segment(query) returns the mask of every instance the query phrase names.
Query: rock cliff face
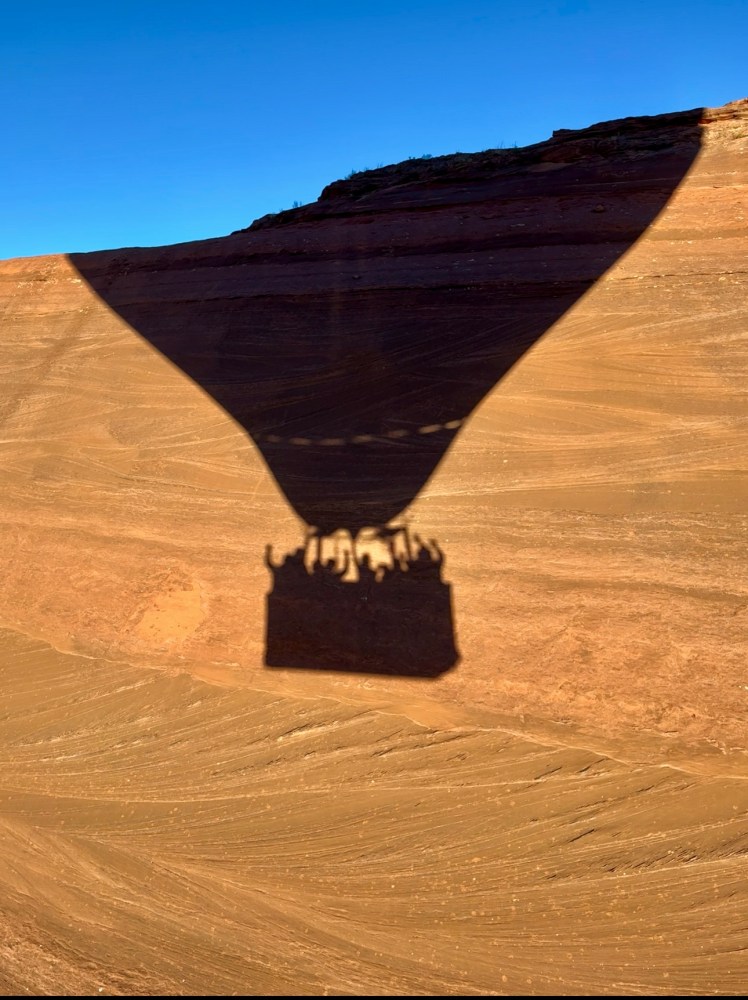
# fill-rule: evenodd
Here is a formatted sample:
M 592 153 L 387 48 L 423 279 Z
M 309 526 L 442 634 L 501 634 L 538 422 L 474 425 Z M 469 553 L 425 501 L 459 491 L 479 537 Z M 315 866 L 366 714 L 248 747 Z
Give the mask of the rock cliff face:
M 748 103 L 606 123 L 523 149 L 410 161 L 332 183 L 316 203 L 263 219 L 227 237 L 176 246 L 0 262 L 2 470 L 0 612 L 16 759 L 8 786 L 14 820 L 2 847 L 17 871 L 41 878 L 34 858 L 48 850 L 58 858 L 62 888 L 13 928 L 3 966 L 8 988 L 58 991 L 233 992 L 252 976 L 258 991 L 385 990 L 392 993 L 613 992 L 638 969 L 639 992 L 731 992 L 746 964 L 731 900 L 694 925 L 665 868 L 615 903 L 605 879 L 689 857 L 704 864 L 703 891 L 712 893 L 708 862 L 737 866 L 735 806 L 747 739 L 745 658 L 748 629 L 746 183 Z M 308 778 L 312 760 L 319 796 L 340 788 L 338 821 L 354 830 L 373 786 L 383 809 L 360 841 L 373 860 L 365 879 L 340 871 Z M 550 892 L 542 879 L 592 879 L 596 891 L 563 892 L 545 912 L 602 958 L 597 966 L 572 947 L 533 979 L 551 930 L 530 912 Z M 441 847 L 428 838 L 443 819 L 443 888 L 433 897 L 425 868 L 402 869 L 402 897 L 386 897 L 399 861 L 384 845 L 415 835 L 436 865 Z M 162 942 L 138 965 L 130 943 L 143 936 L 152 912 L 133 886 L 149 877 Z M 510 906 L 517 922 L 502 953 L 503 986 L 484 936 Z M 284 830 L 286 884 L 246 844 L 273 844 Z M 265 818 L 236 804 L 248 781 L 257 796 L 288 794 Z M 647 808 L 668 811 L 668 850 L 648 844 Z M 29 914 L 22 874 L 2 884 L 12 913 Z M 217 842 L 231 871 L 225 904 L 214 894 Z M 187 932 L 197 957 L 181 988 L 177 944 Z M 671 802 L 705 802 L 709 809 L 691 825 Z M 557 757 L 564 784 L 531 791 Z M 599 802 L 639 800 L 655 787 L 656 802 L 618 812 Z M 55 908 L 77 914 L 77 933 L 47 917 Z M 221 739 L 235 759 L 255 747 L 238 772 L 221 762 Z M 105 902 L 97 879 L 115 880 L 122 903 Z M 641 952 L 664 928 L 680 945 Z M 298 957 L 299 933 L 314 941 L 315 962 Z M 642 918 L 635 894 L 666 901 Z M 481 883 L 457 906 L 473 862 Z M 467 756 L 442 749 L 458 737 L 470 742 Z M 315 849 L 314 877 L 294 853 Z M 239 957 L 249 934 L 255 942 L 252 962 Z M 508 837 L 502 852 L 482 828 Z M 178 762 L 167 772 L 153 745 Z M 380 931 L 365 921 L 382 904 Z M 607 945 L 590 929 L 612 926 Z M 685 768 L 662 779 L 659 763 Z M 208 913 L 202 924 L 173 914 Z

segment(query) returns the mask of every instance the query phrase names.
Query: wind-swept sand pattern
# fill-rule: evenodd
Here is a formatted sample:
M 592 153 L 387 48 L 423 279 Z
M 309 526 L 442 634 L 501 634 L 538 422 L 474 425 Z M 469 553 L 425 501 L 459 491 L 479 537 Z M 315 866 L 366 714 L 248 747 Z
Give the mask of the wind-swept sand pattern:
M 4 349 L 0 362 L 0 514 L 1 830 L 0 989 L 9 994 L 231 995 L 741 995 L 747 987 L 748 650 L 746 181 L 748 104 L 740 102 L 700 115 L 698 155 L 639 240 L 625 219 L 641 219 L 684 119 L 628 123 L 626 143 L 605 146 L 616 128 L 559 136 L 511 169 L 535 193 L 500 200 L 492 173 L 472 177 L 468 160 L 405 169 L 455 171 L 451 178 L 376 172 L 369 193 L 334 185 L 318 203 L 231 237 L 178 247 L 2 262 L 0 280 Z M 549 301 L 519 337 L 513 365 L 464 410 L 417 422 L 419 398 L 380 439 L 415 455 L 426 478 L 400 515 L 445 552 L 460 662 L 436 679 L 265 668 L 266 543 L 282 554 L 300 543 L 303 525 L 288 496 L 322 510 L 305 457 L 329 448 L 287 410 L 288 434 L 244 405 L 252 395 L 226 375 L 249 361 L 221 316 L 262 316 L 261 331 L 294 330 L 305 311 L 323 332 L 342 314 L 357 345 L 407 304 L 425 332 L 432 301 L 450 322 L 496 324 L 511 339 L 510 307 L 497 289 L 521 286 L 528 302 Z M 398 364 L 372 348 L 315 377 L 319 399 L 331 385 L 357 385 L 374 415 L 380 402 L 358 371 L 382 363 L 384 388 L 400 385 Z M 303 338 L 285 373 L 273 370 L 259 339 L 258 386 L 274 390 L 309 360 Z M 567 191 L 576 169 L 589 186 L 583 198 Z M 621 179 L 632 163 L 646 168 L 634 189 Z M 468 348 L 491 363 L 489 338 Z M 416 450 L 430 435 L 439 454 Z
M 215 994 L 249 993 L 419 995 L 643 993 L 650 996 L 740 992 L 748 975 L 745 945 L 745 849 L 748 844 L 748 786 L 742 776 L 618 761 L 591 748 L 565 746 L 474 726 L 426 727 L 405 716 L 323 698 L 304 699 L 220 686 L 56 652 L 43 644 L 9 635 L 4 670 L 9 716 L 4 764 L 2 837 L 4 918 L 3 973 L 7 992 Z

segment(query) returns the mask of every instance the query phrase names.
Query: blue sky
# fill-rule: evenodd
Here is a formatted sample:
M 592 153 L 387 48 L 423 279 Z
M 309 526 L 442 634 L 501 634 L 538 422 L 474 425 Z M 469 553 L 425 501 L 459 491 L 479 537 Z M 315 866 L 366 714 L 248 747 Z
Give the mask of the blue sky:
M 315 199 L 324 185 L 352 171 L 417 156 L 526 144 L 546 139 L 555 128 L 581 128 L 599 120 L 717 105 L 748 96 L 748 4 L 743 0 L 671 0 L 578 0 L 458 3 L 441 0 L 290 0 L 237 2 L 174 0 L 3 4 L 0 21 L 0 80 L 3 96 L 0 172 L 0 258 L 137 245 L 158 245 L 225 234 L 268 212 Z

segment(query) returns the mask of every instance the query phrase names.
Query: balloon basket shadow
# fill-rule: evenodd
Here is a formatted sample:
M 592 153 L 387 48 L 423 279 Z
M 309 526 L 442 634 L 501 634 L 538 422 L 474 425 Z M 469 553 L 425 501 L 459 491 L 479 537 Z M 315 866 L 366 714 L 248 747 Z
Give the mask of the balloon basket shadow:
M 352 672 L 420 677 L 436 677 L 455 666 L 460 658 L 455 646 L 450 585 L 440 582 L 439 589 L 429 588 L 427 594 L 372 595 L 365 597 L 352 593 L 269 594 L 267 598 L 267 624 L 265 665 L 269 667 Z

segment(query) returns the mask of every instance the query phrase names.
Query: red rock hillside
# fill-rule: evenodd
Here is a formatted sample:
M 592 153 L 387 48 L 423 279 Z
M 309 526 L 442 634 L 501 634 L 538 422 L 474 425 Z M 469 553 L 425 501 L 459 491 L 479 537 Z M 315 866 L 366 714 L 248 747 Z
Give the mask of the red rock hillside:
M 411 160 L 332 183 L 317 200 L 212 241 L 0 262 L 2 483 L 0 498 L 0 668 L 4 672 L 0 982 L 5 994 L 240 995 L 739 995 L 748 980 L 745 908 L 748 580 L 748 299 L 746 295 L 748 100 L 721 107 L 609 122 L 520 149 Z

